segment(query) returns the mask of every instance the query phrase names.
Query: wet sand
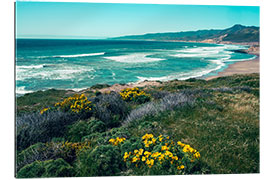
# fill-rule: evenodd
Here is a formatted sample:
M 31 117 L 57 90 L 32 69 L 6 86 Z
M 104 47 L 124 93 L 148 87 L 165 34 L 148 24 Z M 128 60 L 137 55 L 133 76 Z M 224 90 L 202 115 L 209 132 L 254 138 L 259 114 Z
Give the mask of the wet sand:
M 260 60 L 259 56 L 253 60 L 238 62 L 237 62 L 233 64 L 229 65 L 229 67 L 223 71 L 218 73 L 219 74 L 215 76 L 211 76 L 204 79 L 206 80 L 209 80 L 220 77 L 225 76 L 229 76 L 235 74 L 244 74 L 259 73 L 260 71 Z

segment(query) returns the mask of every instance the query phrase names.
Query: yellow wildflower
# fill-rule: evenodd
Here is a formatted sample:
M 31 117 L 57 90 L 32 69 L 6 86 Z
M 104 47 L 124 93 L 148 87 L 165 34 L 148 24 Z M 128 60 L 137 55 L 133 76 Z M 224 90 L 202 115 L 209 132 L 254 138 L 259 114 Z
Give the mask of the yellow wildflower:
M 137 157 L 133 157 L 132 160 L 132 162 L 135 162 L 139 159 Z
M 151 152 L 145 151 L 144 154 L 147 158 L 151 155 Z
M 126 152 L 125 152 L 124 156 L 124 160 L 127 160 L 125 159 L 129 158 L 130 154 Z
M 146 133 L 142 138 L 142 140 L 147 140 L 154 137 L 153 134 L 150 134 Z
M 164 160 L 165 155 L 164 154 L 160 154 L 160 156 L 158 158 L 159 161 Z
M 146 162 L 146 163 L 150 169 L 154 164 L 154 160 L 152 158 L 151 160 L 147 159 Z
M 186 145 L 180 141 L 178 141 L 177 144 L 182 147 L 184 147 Z
M 142 155 L 144 150 L 143 149 L 139 149 L 139 155 Z
M 146 157 L 144 156 L 142 156 L 142 161 L 145 161 L 146 159 Z
M 115 142 L 115 139 L 110 139 L 109 142 L 111 143 Z
M 180 170 L 185 168 L 185 166 L 183 165 L 179 166 L 178 165 L 177 169 Z
M 165 151 L 170 149 L 166 146 L 162 146 L 161 151 Z
M 198 152 L 197 151 L 194 155 L 195 158 L 199 159 L 200 157 L 200 153 Z
M 166 151 L 165 154 L 167 156 L 172 157 L 173 155 L 170 151 Z
M 51 108 L 45 108 L 41 110 L 40 113 L 41 114 L 42 114 L 50 109 Z

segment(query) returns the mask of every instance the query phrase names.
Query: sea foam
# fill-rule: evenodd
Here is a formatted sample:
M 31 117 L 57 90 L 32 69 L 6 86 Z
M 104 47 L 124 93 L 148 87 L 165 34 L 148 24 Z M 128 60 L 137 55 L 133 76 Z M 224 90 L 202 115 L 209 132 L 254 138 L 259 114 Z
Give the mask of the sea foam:
M 46 64 L 42 64 L 40 65 L 30 65 L 28 66 L 24 65 L 20 66 L 16 66 L 16 69 L 35 69 L 44 68 L 42 67 Z
M 87 73 L 92 75 L 95 71 L 93 67 L 78 65 L 64 64 L 60 64 L 52 66 L 47 65 L 49 66 L 42 64 L 44 65 L 41 65 L 31 66 L 32 68 L 27 68 L 23 66 L 17 66 L 16 69 L 17 73 L 16 76 L 16 80 L 20 80 L 21 81 L 33 78 L 43 80 L 64 80 L 73 79 L 78 80 L 79 75 L 84 74 L 82 73 Z M 94 77 L 89 77 L 90 80 Z M 34 68 L 33 67 L 40 67 L 40 68 Z M 48 68 L 42 68 L 41 67 L 45 67 L 44 66 Z
M 227 56 L 231 54 L 234 52 L 228 51 L 229 47 L 225 46 L 218 46 L 216 47 L 197 47 L 182 49 L 173 51 L 173 54 L 170 54 L 170 56 L 182 58 L 195 58 L 193 57 L 200 58 L 220 58 L 229 57 Z
M 166 59 L 159 58 L 147 57 L 153 54 L 141 53 L 134 53 L 132 54 L 127 55 L 113 56 L 105 57 L 103 58 L 119 62 L 126 63 L 147 63 L 152 62 L 165 60 Z
M 258 56 L 254 55 L 253 57 L 245 59 L 229 59 L 225 61 L 228 62 L 236 62 L 245 61 L 249 61 L 254 59 Z
M 185 80 L 191 78 L 196 78 L 201 77 L 214 71 L 216 71 L 222 68 L 225 64 L 223 61 L 223 59 L 219 60 L 209 60 L 210 63 L 212 63 L 216 64 L 215 66 L 211 66 L 211 64 L 210 64 L 208 68 L 202 69 L 198 69 L 193 71 L 180 73 L 174 73 L 167 76 L 157 77 L 145 77 L 137 76 L 139 82 L 147 80 L 150 81 L 166 81 L 176 79 L 181 80 Z M 225 59 L 227 59 L 226 57 Z
M 35 92 L 30 90 L 25 90 L 25 86 L 22 86 L 18 87 L 17 85 L 16 90 L 16 94 L 21 95 L 28 93 Z
M 98 56 L 106 54 L 104 53 L 106 52 L 101 52 L 99 53 L 94 53 L 82 54 L 68 55 L 61 55 L 51 56 L 53 57 L 57 57 L 68 58 L 79 57 L 94 56 Z
M 69 58 L 80 57 L 95 56 L 100 56 L 105 54 L 105 52 L 100 52 L 96 53 L 87 53 L 81 54 L 65 55 L 60 55 L 44 56 L 29 56 L 29 57 L 34 59 L 36 58 L 40 59 L 49 58 Z

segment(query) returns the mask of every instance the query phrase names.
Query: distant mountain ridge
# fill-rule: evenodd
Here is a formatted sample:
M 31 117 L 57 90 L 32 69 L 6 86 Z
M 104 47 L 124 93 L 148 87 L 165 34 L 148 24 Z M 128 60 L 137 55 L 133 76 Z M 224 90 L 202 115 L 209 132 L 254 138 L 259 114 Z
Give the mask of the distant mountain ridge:
M 171 41 L 191 41 L 208 42 L 217 43 L 225 41 L 231 42 L 235 42 L 239 43 L 244 42 L 259 42 L 259 27 L 253 26 L 245 26 L 238 24 L 235 25 L 229 28 L 220 30 L 218 29 L 205 30 L 191 31 L 174 32 L 162 33 L 150 33 L 142 35 L 136 35 L 124 36 L 113 38 L 110 39 L 127 40 L 150 40 Z

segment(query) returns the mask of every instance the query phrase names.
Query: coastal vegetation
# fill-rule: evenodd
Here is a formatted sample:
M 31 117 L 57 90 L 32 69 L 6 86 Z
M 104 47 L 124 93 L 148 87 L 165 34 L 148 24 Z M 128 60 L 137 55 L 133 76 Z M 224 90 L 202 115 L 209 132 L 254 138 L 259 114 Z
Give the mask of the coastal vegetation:
M 259 173 L 259 74 L 249 74 L 220 77 L 208 81 L 200 79 L 176 80 L 162 82 L 157 86 L 151 85 L 140 87 L 124 88 L 119 91 L 103 91 L 111 86 L 104 84 L 78 92 L 52 89 L 45 91 L 39 91 L 16 98 L 16 177 L 20 178 L 47 177 L 115 176 L 144 175 L 214 174 L 249 173 Z

